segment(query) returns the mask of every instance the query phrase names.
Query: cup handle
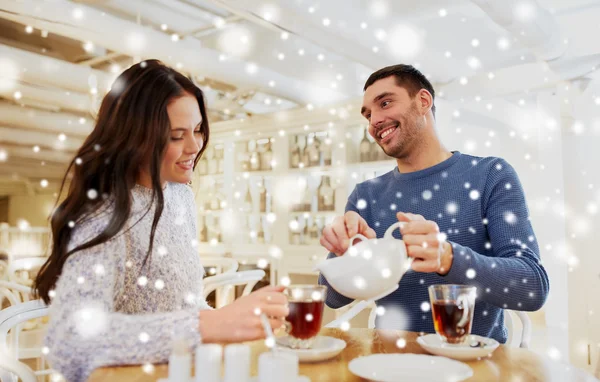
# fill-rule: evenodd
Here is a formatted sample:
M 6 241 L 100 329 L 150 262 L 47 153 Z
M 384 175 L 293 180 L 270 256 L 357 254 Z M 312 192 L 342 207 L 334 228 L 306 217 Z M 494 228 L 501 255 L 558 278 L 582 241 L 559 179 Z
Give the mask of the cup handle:
M 463 308 L 463 314 L 460 320 L 457 324 L 458 327 L 462 328 L 468 323 L 469 319 L 470 312 L 469 311 L 469 296 L 465 294 L 462 294 L 458 296 L 457 301 L 458 306 Z

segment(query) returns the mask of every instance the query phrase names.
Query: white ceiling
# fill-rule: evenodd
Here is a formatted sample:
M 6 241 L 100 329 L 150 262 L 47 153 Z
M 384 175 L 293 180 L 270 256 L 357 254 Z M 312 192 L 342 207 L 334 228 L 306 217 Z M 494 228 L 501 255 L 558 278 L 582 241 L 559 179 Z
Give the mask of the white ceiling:
M 536 91 L 574 80 L 584 84 L 583 91 L 595 97 L 597 68 L 600 63 L 600 45 L 591 41 L 600 31 L 600 0 L 430 0 L 424 1 L 402 0 L 48 0 L 0 0 L 0 151 L 0 179 L 3 183 L 0 194 L 15 192 L 41 192 L 40 179 L 49 179 L 51 190 L 55 187 L 74 151 L 93 127 L 93 112 L 118 72 L 140 59 L 158 58 L 192 76 L 206 92 L 213 123 L 306 106 L 338 105 L 359 99 L 366 76 L 380 67 L 401 62 L 414 64 L 434 82 L 438 96 L 449 102 L 461 102 L 462 117 L 473 124 L 492 119 L 502 123 L 503 111 L 518 114 L 519 101 L 531 101 Z M 473 99 L 494 100 L 495 113 L 484 113 Z

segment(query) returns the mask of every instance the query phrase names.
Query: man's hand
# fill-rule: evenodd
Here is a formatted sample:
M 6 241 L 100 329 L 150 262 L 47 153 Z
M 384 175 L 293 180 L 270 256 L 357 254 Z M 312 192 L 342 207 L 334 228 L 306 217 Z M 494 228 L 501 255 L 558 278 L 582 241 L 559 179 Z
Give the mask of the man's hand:
M 374 230 L 370 228 L 364 219 L 357 213 L 353 211 L 347 211 L 344 216 L 339 216 L 334 219 L 331 225 L 328 225 L 323 229 L 323 233 L 320 239 L 320 244 L 328 250 L 338 256 L 343 255 L 349 247 L 350 243 L 350 238 L 357 234 L 361 234 L 369 239 L 376 238 L 376 234 Z
M 402 234 L 402 238 L 407 248 L 408 256 L 413 258 L 412 267 L 414 271 L 427 273 L 432 272 L 436 272 L 441 275 L 447 274 L 451 268 L 453 256 L 452 247 L 445 239 L 445 235 L 439 232 L 439 228 L 436 222 L 426 220 L 423 216 L 410 213 L 398 212 L 397 217 L 400 222 L 408 222 L 400 230 Z

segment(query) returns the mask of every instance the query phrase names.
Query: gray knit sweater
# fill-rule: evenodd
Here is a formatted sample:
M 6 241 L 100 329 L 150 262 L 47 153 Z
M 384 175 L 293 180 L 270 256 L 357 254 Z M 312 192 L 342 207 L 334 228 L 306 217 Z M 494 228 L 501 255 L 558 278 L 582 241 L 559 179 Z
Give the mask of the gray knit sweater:
M 131 215 L 124 229 L 109 241 L 91 248 L 77 252 L 68 258 L 55 288 L 55 294 L 50 307 L 50 319 L 46 342 L 49 351 L 48 358 L 53 368 L 59 372 L 69 381 L 85 381 L 95 368 L 109 365 L 155 363 L 167 361 L 174 338 L 187 338 L 191 347 L 200 342 L 198 312 L 209 308 L 202 294 L 202 277 L 204 273 L 196 247 L 196 219 L 193 192 L 184 184 L 169 183 L 164 191 L 164 209 L 156 230 L 153 252 L 148 264 L 142 267 L 148 247 L 155 206 L 145 213 L 151 201 L 151 190 L 137 185 L 132 191 L 133 203 Z M 108 224 L 111 212 L 110 202 L 94 216 L 74 224 L 69 250 L 98 235 Z

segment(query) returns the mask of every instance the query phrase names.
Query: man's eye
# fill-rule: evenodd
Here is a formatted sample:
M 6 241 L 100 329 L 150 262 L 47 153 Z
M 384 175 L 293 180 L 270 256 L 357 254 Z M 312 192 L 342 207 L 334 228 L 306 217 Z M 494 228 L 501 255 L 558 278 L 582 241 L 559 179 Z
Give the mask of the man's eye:
M 391 101 L 383 101 L 381 104 L 382 108 L 383 107 L 387 106 L 390 102 Z

